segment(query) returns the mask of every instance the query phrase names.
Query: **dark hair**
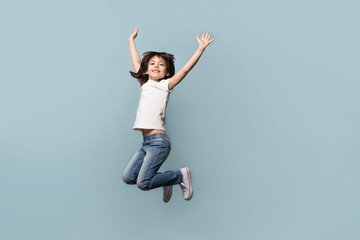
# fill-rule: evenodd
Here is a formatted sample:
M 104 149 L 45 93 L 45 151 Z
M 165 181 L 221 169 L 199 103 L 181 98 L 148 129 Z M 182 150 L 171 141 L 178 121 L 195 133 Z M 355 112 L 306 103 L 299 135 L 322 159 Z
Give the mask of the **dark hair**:
M 149 62 L 152 57 L 156 56 L 160 57 L 164 59 L 166 64 L 166 69 L 168 76 L 164 77 L 167 78 L 171 78 L 175 73 L 174 59 L 175 59 L 173 55 L 165 52 L 160 52 L 148 51 L 143 54 L 143 56 L 139 70 L 135 74 L 135 72 L 130 71 L 130 73 L 134 78 L 138 79 L 139 83 L 142 85 L 148 81 L 148 74 L 146 74 L 146 73 L 148 69 Z

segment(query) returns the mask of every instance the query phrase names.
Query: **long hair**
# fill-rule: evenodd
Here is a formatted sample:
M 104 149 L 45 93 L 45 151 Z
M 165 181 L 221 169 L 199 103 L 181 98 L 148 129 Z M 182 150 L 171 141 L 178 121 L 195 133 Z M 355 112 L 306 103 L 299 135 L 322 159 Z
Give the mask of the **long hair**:
M 166 70 L 168 74 L 166 75 L 169 75 L 164 77 L 167 78 L 171 78 L 175 73 L 174 59 L 175 59 L 173 55 L 165 52 L 161 52 L 150 51 L 143 53 L 143 56 L 139 70 L 135 74 L 135 72 L 130 71 L 131 76 L 139 80 L 140 85 L 142 85 L 148 81 L 148 74 L 146 74 L 146 73 L 148 69 L 149 62 L 152 57 L 156 56 L 160 57 L 164 59 L 166 64 Z

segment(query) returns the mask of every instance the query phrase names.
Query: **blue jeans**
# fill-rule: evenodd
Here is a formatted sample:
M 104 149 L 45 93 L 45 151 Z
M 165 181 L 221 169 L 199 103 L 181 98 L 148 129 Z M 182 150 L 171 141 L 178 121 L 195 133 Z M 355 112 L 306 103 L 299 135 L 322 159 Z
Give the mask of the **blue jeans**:
M 147 136 L 145 136 L 142 145 L 142 147 L 138 150 L 130 161 L 125 170 L 122 177 L 123 181 L 128 184 L 137 184 L 138 187 L 143 190 L 148 190 L 163 186 L 173 185 L 178 184 L 182 182 L 182 175 L 180 171 L 172 172 L 174 171 L 169 171 L 162 173 L 158 171 L 161 166 L 169 155 L 171 147 L 170 141 L 165 133 L 158 133 Z

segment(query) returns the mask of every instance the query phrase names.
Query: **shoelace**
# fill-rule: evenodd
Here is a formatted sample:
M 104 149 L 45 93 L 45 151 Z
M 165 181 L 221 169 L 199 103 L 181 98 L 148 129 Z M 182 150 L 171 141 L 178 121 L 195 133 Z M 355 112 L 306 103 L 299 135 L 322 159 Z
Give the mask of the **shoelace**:
M 180 186 L 183 192 L 187 193 L 189 190 L 185 185 L 184 183 L 180 183 Z

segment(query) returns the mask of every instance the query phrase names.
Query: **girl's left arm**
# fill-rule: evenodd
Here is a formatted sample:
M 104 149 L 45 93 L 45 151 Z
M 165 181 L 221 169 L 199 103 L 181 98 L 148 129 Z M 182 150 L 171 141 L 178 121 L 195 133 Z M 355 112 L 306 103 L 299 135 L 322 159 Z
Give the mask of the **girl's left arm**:
M 211 36 L 211 34 L 207 33 L 203 33 L 201 39 L 198 34 L 197 36 L 197 40 L 199 44 L 198 48 L 194 54 L 185 65 L 182 69 L 177 72 L 174 76 L 169 79 L 168 86 L 169 90 L 172 90 L 175 86 L 181 82 L 196 64 L 205 50 L 207 46 L 215 40 L 215 39 L 210 40 Z

